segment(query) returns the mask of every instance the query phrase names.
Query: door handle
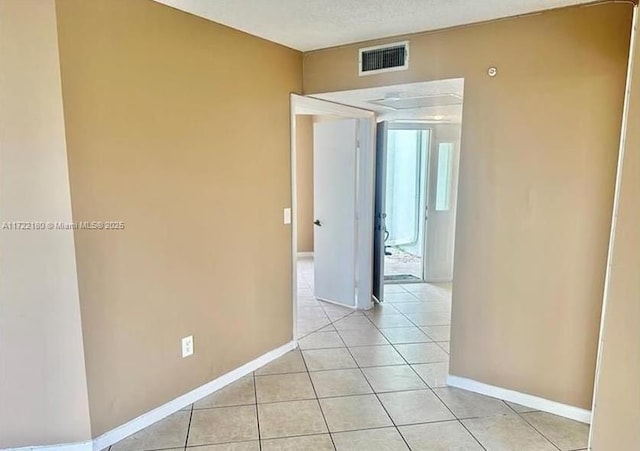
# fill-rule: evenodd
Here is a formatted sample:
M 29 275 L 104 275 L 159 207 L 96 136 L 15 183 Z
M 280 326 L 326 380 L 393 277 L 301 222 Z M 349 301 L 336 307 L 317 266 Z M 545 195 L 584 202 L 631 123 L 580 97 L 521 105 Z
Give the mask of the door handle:
M 321 220 L 316 219 L 317 220 L 314 220 L 313 224 L 319 227 L 323 226 L 321 225 L 323 224 L 319 221 Z

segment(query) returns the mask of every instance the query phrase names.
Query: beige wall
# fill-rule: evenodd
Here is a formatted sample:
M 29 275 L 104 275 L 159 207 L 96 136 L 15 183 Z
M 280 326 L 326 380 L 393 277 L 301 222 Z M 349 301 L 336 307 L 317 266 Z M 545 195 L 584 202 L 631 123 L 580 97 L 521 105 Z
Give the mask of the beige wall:
M 640 59 L 640 40 L 636 40 L 627 135 L 619 197 L 619 202 L 609 277 L 599 377 L 597 387 L 591 445 L 594 451 L 623 450 L 640 450 L 640 251 Z
M 90 439 L 90 428 L 73 235 L 69 230 L 12 230 L 1 227 L 0 235 L 0 448 L 75 442 Z M 8 226 L 11 221 L 42 222 L 71 222 L 71 212 L 63 115 L 54 0 L 0 0 L 0 221 Z
M 147 0 L 59 0 L 57 4 L 61 65 L 74 219 L 125 221 L 125 231 L 76 232 L 76 249 L 93 435 L 99 435 L 292 340 L 290 227 L 282 223 L 283 208 L 290 206 L 290 174 L 289 93 L 301 90 L 301 57 L 300 53 Z M 180 339 L 193 334 L 196 354 L 186 359 L 180 357 Z
M 438 79 L 465 77 L 465 91 L 454 275 L 451 374 L 589 409 L 591 402 L 621 116 L 632 7 L 624 2 L 557 10 L 531 16 L 411 36 L 411 68 L 407 71 L 358 78 L 358 46 L 348 46 L 304 54 L 304 85 L 306 94 Z M 499 75 L 492 79 L 485 74 L 489 66 L 497 66 Z
M 298 252 L 313 252 L 314 238 L 314 206 L 313 183 L 313 115 L 296 115 L 296 183 L 297 205 L 297 248 Z

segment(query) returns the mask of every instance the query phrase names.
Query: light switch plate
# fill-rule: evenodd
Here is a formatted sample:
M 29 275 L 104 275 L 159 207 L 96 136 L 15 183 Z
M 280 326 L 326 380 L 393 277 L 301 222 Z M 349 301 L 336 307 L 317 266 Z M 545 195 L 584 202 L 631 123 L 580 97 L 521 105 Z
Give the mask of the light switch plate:
M 284 224 L 291 224 L 291 208 L 285 208 L 284 211 Z

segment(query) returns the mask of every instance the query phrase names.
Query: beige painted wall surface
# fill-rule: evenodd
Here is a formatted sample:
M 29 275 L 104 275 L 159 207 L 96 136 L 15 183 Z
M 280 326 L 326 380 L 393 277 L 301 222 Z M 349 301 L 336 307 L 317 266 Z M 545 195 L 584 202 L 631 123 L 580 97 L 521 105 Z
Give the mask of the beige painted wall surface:
M 304 55 L 304 85 L 306 94 L 457 77 L 465 77 L 465 89 L 454 275 L 451 374 L 589 409 L 591 402 L 623 98 L 632 8 L 631 4 L 611 3 L 557 10 L 537 15 L 412 36 L 410 70 L 358 78 L 358 46 L 347 46 Z M 497 66 L 499 75 L 492 79 L 485 74 L 489 66 Z
M 75 219 L 125 221 L 125 231 L 77 231 L 76 247 L 93 435 L 99 435 L 292 340 L 291 269 L 291 229 L 282 222 L 283 208 L 290 206 L 290 138 L 289 93 L 301 90 L 301 57 L 300 53 L 146 0 L 58 0 L 57 7 L 72 200 Z M 193 334 L 196 354 L 186 359 L 181 359 L 180 339 Z
M 12 230 L 1 227 L 0 235 L 0 448 L 67 443 L 90 439 L 90 427 L 73 235 L 69 230 Z M 71 222 L 71 211 L 57 41 L 55 5 L 53 0 L 0 0 L 0 143 L 0 222 L 8 226 L 11 221 L 40 222 Z
M 313 223 L 314 217 L 313 172 L 313 116 L 309 115 L 296 115 L 296 180 L 297 202 L 297 244 L 298 252 L 313 252 L 314 240 L 314 227 Z
M 627 136 L 616 226 L 603 333 L 602 357 L 595 404 L 592 445 L 593 451 L 626 450 L 640 450 L 640 251 L 640 59 L 640 40 L 636 40 Z

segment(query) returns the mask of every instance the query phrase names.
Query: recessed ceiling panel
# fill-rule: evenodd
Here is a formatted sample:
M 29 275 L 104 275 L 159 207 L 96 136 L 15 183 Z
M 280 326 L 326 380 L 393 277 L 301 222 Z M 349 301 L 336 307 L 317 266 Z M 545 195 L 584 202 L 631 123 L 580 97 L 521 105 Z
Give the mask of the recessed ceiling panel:
M 369 102 L 377 105 L 396 110 L 403 110 L 421 108 L 456 105 L 461 105 L 463 100 L 461 95 L 448 93 L 446 94 L 439 94 L 422 96 L 404 97 L 395 97 L 379 99 L 369 100 Z

